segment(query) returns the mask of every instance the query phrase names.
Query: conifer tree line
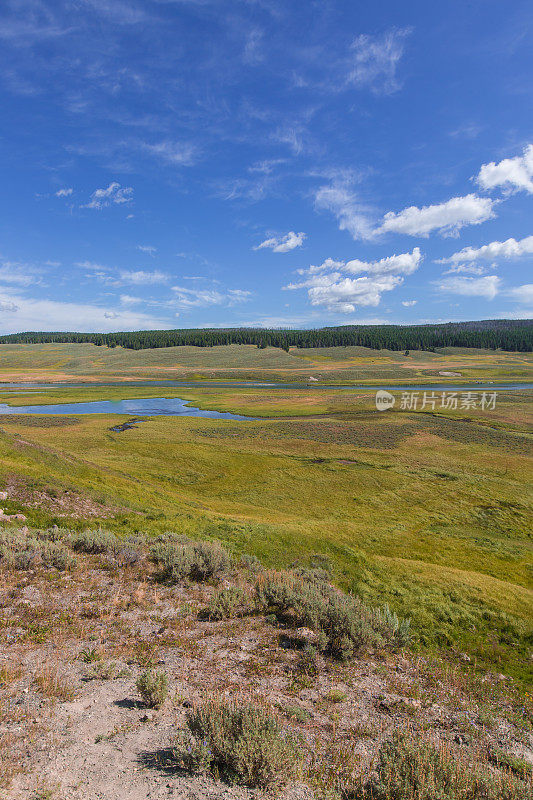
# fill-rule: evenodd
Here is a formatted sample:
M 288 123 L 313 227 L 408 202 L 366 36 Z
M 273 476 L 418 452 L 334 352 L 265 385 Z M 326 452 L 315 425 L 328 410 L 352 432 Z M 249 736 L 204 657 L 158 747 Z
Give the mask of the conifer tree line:
M 101 333 L 51 332 L 25 332 L 0 336 L 0 344 L 77 343 L 91 343 L 98 346 L 121 347 L 135 350 L 181 346 L 210 347 L 220 345 L 240 344 L 255 345 L 259 348 L 274 347 L 288 351 L 290 347 L 309 348 L 360 346 L 380 350 L 423 350 L 430 351 L 445 347 L 478 348 L 510 351 L 529 352 L 533 351 L 533 320 L 485 320 L 474 322 L 461 322 L 412 326 L 394 325 L 353 325 L 304 330 L 286 329 L 231 328 L 223 329 L 186 329 Z

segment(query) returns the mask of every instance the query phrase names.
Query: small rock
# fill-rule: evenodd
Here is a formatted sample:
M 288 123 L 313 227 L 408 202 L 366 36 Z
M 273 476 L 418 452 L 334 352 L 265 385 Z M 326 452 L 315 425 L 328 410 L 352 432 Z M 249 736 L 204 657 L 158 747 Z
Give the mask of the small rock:
M 140 719 L 141 722 L 148 722 L 153 720 L 154 718 L 154 713 L 150 711 L 147 711 Z

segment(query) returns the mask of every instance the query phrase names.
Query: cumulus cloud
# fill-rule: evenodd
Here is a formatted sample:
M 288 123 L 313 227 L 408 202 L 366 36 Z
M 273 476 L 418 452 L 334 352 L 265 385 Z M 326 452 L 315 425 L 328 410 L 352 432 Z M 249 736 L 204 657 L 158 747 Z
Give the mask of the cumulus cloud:
M 390 94 L 400 89 L 401 84 L 396 75 L 398 64 L 403 55 L 406 37 L 410 33 L 410 29 L 395 29 L 386 32 L 380 36 L 374 36 L 363 34 L 357 37 L 352 44 L 349 60 L 349 67 L 346 77 L 346 85 L 359 88 L 368 87 L 376 94 Z
M 475 181 L 484 189 L 489 190 L 500 187 L 507 192 L 525 191 L 533 194 L 533 144 L 529 144 L 524 148 L 523 155 L 505 159 L 497 163 L 493 161 L 482 166 Z
M 73 188 L 62 188 L 55 192 L 55 196 L 59 198 L 71 196 L 73 193 Z
M 479 197 L 474 194 L 469 194 L 462 197 L 455 197 L 443 203 L 421 207 L 411 206 L 398 213 L 388 212 L 383 218 L 383 222 L 373 233 L 382 234 L 392 232 L 415 236 L 427 237 L 431 232 L 436 230 L 445 235 L 456 235 L 460 229 L 468 225 L 477 225 L 495 216 L 493 209 L 494 203 L 491 199 Z
M 501 279 L 495 275 L 476 278 L 472 277 L 456 277 L 444 278 L 435 283 L 438 290 L 445 293 L 451 293 L 465 296 L 482 297 L 488 300 L 492 300 L 499 294 L 501 283 Z
M 348 262 L 338 261 L 328 258 L 319 266 L 311 265 L 308 269 L 297 271 L 306 279 L 298 283 L 292 283 L 283 288 L 290 290 L 307 289 L 309 301 L 314 306 L 324 306 L 330 311 L 344 313 L 353 313 L 358 306 L 378 306 L 383 293 L 395 289 L 403 283 L 405 275 L 412 274 L 418 267 L 423 257 L 418 247 L 411 252 L 392 256 L 373 262 L 366 262 L 356 259 Z M 366 271 L 366 276 L 354 278 L 348 277 L 346 273 L 354 275 Z
M 289 252 L 297 248 L 302 246 L 306 236 L 304 232 L 297 233 L 291 231 L 283 236 L 269 238 L 253 248 L 254 250 L 258 250 L 268 248 L 277 253 L 284 253 Z
M 402 305 L 405 307 L 411 307 L 417 304 L 417 300 L 408 300 L 406 301 L 402 301 Z
M 139 297 L 126 294 L 120 295 L 120 300 L 121 304 L 126 305 L 132 305 L 137 304 L 143 302 L 143 299 Z
M 448 264 L 462 264 L 463 262 L 488 261 L 497 261 L 518 258 L 525 255 L 529 255 L 533 254 L 533 236 L 529 236 L 519 240 L 510 238 L 502 242 L 498 241 L 494 241 L 478 248 L 470 247 L 466 247 L 446 258 L 440 259 L 435 263 Z
M 419 248 L 415 247 L 412 252 L 386 257 L 374 262 L 367 262 L 356 259 L 346 262 L 343 267 L 344 271 L 351 273 L 367 272 L 373 274 L 397 274 L 410 275 L 418 269 L 422 259 L 422 255 Z
M 135 271 L 125 270 L 120 271 L 120 278 L 123 282 L 130 283 L 137 285 L 142 285 L 164 283 L 168 281 L 169 277 L 167 274 L 157 270 L 151 271 L 137 270 Z
M 107 188 L 98 189 L 93 192 L 91 196 L 90 202 L 83 206 L 84 208 L 100 209 L 115 204 L 119 205 L 131 202 L 133 191 L 133 187 L 123 187 L 117 182 L 111 182 Z
M 235 289 L 231 289 L 223 291 L 205 288 L 191 289 L 187 287 L 177 286 L 173 286 L 172 289 L 174 296 L 173 304 L 184 309 L 189 309 L 198 307 L 223 306 L 231 306 L 245 302 L 251 297 L 251 292 L 245 290 Z

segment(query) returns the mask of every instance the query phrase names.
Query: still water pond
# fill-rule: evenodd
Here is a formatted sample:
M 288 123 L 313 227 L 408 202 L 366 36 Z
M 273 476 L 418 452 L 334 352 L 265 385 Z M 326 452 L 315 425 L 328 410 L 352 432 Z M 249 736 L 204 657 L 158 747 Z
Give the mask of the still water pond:
M 108 400 L 54 404 L 18 406 L 10 406 L 6 404 L 0 404 L 0 414 L 74 414 L 78 415 L 89 414 L 125 414 L 135 416 L 156 416 L 160 415 L 169 416 L 188 416 L 227 420 L 250 420 L 254 418 L 225 412 L 209 411 L 193 407 L 187 405 L 188 401 L 180 398 L 137 398 L 113 401 Z

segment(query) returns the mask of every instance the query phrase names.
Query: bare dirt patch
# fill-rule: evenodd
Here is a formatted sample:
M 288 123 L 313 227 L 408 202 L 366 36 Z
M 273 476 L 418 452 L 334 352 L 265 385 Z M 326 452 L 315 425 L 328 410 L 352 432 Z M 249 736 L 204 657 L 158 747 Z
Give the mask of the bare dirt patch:
M 115 508 L 100 503 L 88 497 L 69 489 L 58 489 L 39 487 L 30 485 L 25 479 L 15 475 L 8 475 L 5 480 L 4 487 L 9 499 L 29 508 L 38 508 L 48 512 L 57 517 L 84 518 L 111 518 L 124 509 Z

